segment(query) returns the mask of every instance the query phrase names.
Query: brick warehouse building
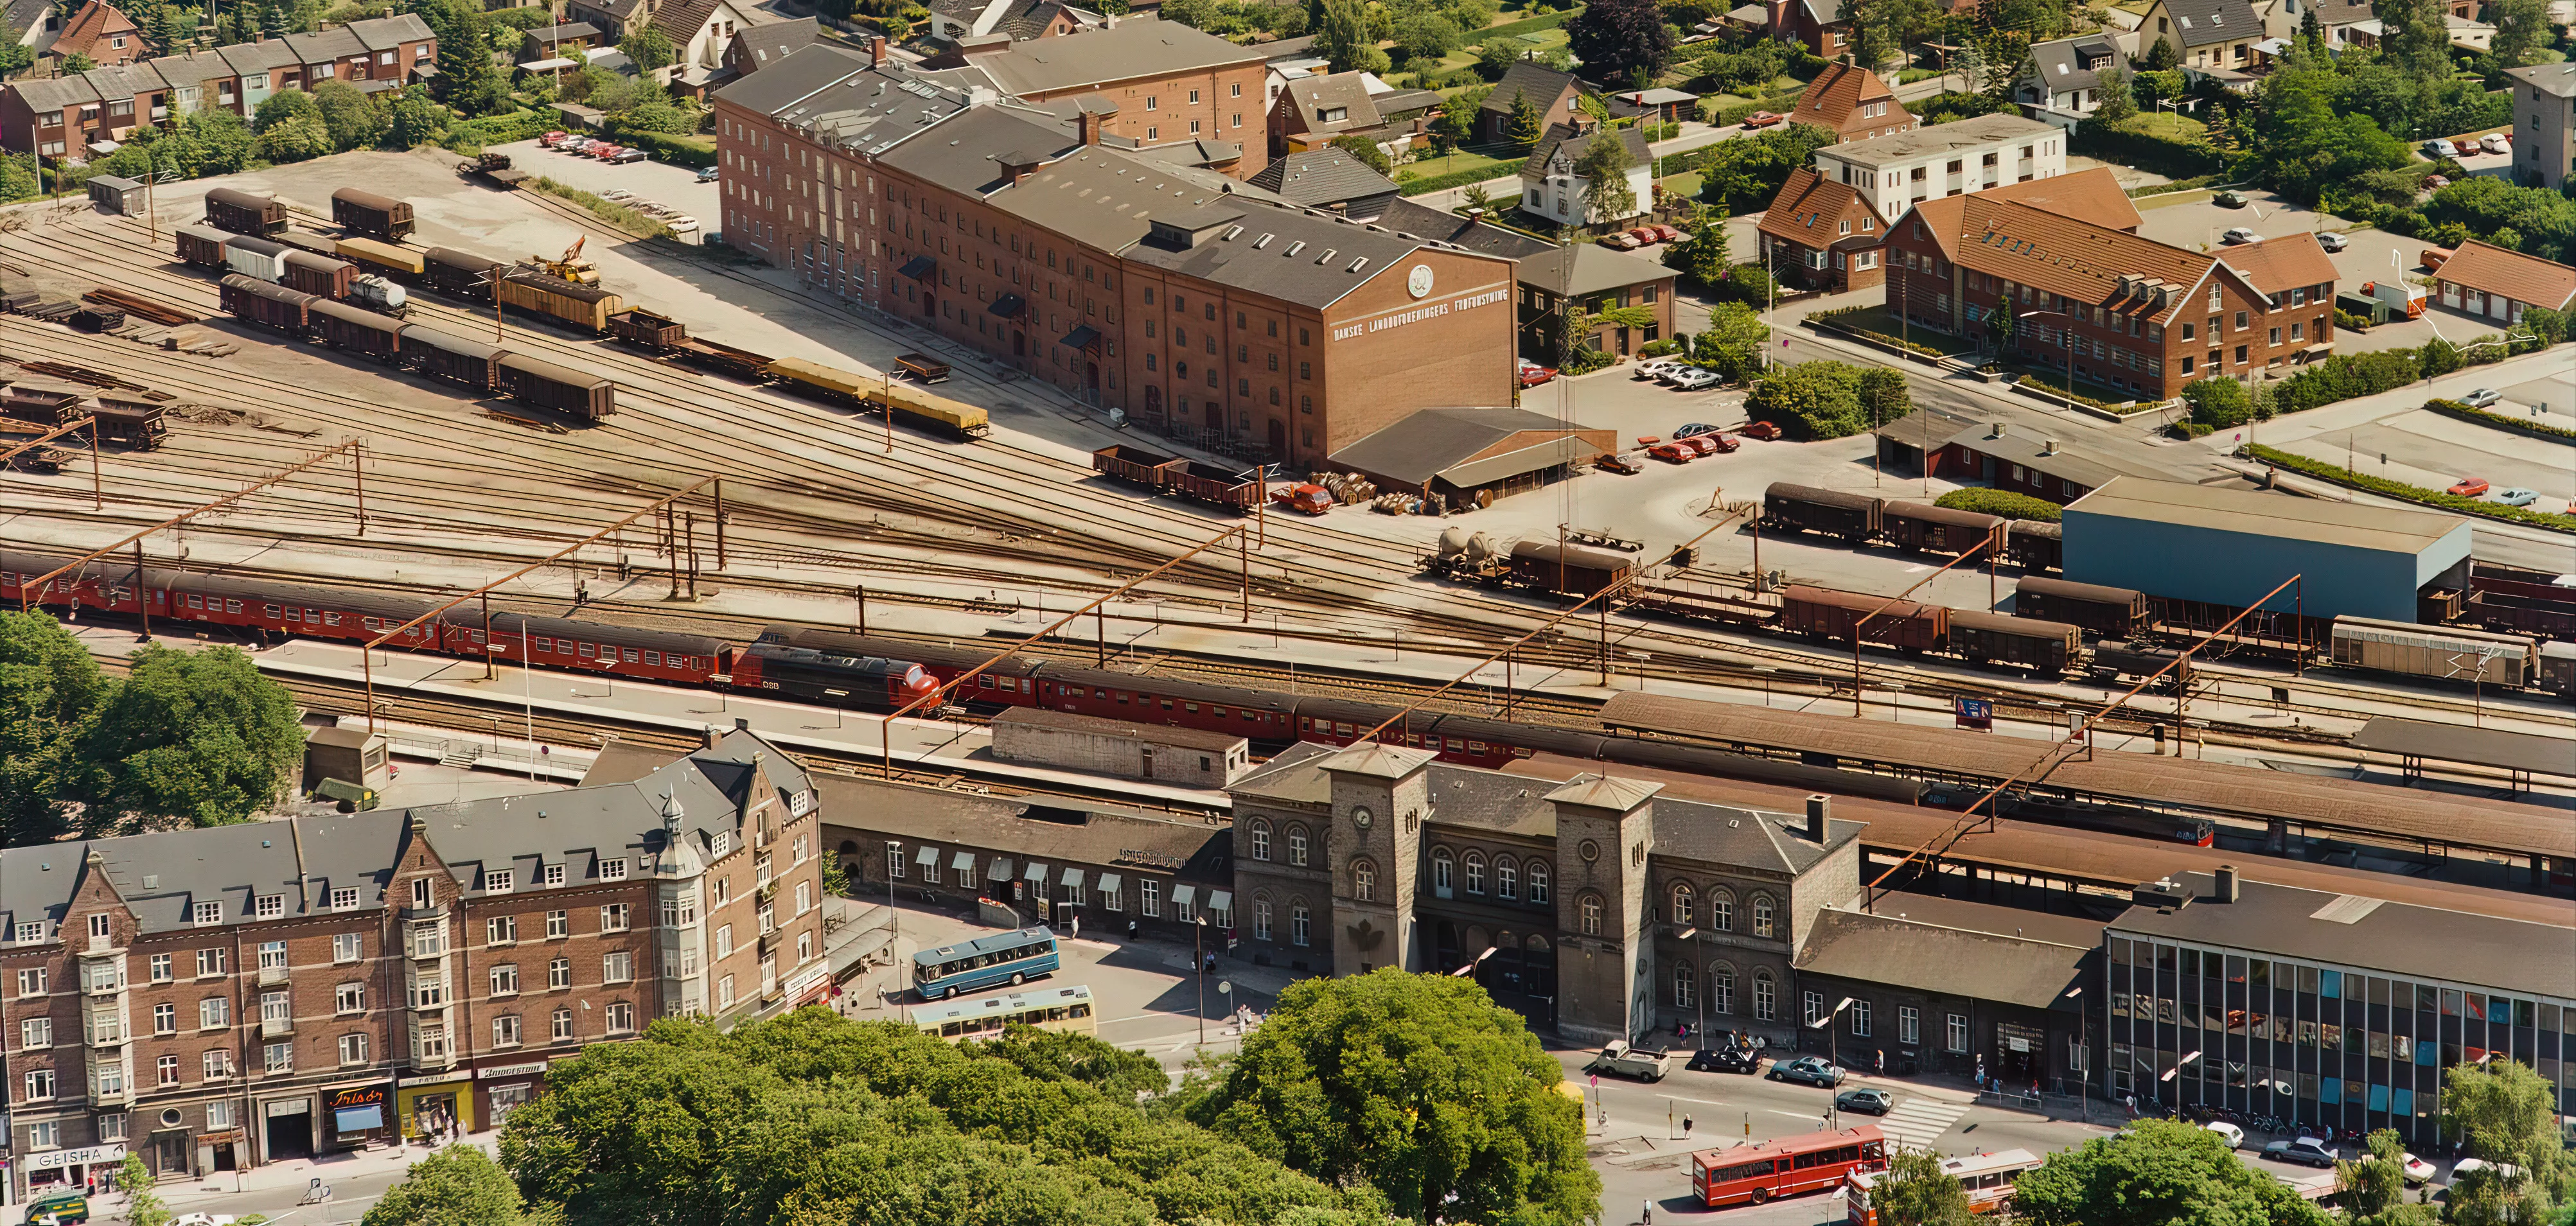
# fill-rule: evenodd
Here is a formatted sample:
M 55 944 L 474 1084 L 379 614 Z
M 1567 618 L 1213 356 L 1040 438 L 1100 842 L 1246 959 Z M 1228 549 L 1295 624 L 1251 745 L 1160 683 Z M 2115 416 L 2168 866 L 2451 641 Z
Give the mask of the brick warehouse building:
M 814 46 L 717 95 L 725 231 L 738 246 L 795 271 L 809 284 L 921 325 L 1104 408 L 1119 408 L 1152 428 L 1308 465 L 1421 407 L 1512 403 L 1513 301 L 1511 261 L 1285 204 L 1239 180 L 1149 157 L 1110 132 L 1097 98 L 1046 110 L 1003 99 L 950 73 L 924 73 Z
M 488 801 L 14 848 L 0 853 L 0 1008 L 18 1196 L 72 1185 L 136 1152 L 162 1177 L 198 1175 L 417 1135 L 424 1125 L 484 1129 L 542 1088 L 545 1066 L 591 1042 L 632 1037 L 655 1016 L 704 1014 L 731 1021 L 791 1006 L 824 990 L 818 814 L 805 773 L 757 736 L 739 730 L 634 782 Z

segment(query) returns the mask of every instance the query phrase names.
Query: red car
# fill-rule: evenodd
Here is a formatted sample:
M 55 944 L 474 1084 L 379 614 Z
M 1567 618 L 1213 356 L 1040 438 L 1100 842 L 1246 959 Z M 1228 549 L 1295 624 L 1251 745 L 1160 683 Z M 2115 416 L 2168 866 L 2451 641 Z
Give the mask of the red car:
M 1519 384 L 1524 388 L 1534 387 L 1545 383 L 1556 377 L 1560 373 L 1556 369 L 1525 363 L 1518 368 Z
M 1658 223 L 1650 227 L 1657 235 L 1656 241 L 1666 242 L 1673 241 L 1680 241 L 1686 236 L 1675 227 Z
M 1776 440 L 1782 437 L 1782 431 L 1776 423 L 1765 421 L 1750 421 L 1736 433 L 1745 438 L 1760 440 Z
M 1640 246 L 1652 245 L 1663 241 L 1663 236 L 1656 227 L 1649 225 L 1630 229 L 1626 233 L 1637 241 Z
M 1648 449 L 1648 454 L 1657 459 L 1676 464 L 1685 464 L 1696 458 L 1700 453 L 1687 439 L 1655 445 Z
M 566 138 L 567 134 L 562 131 L 550 131 L 540 136 L 540 143 L 543 148 L 552 149 L 560 145 Z
M 1740 443 L 1735 439 L 1725 435 L 1712 433 L 1694 436 L 1686 441 L 1698 448 L 1703 455 L 1722 454 L 1730 454 L 1740 449 Z
M 1744 121 L 1743 127 L 1748 130 L 1761 128 L 1779 124 L 1784 121 L 1784 116 L 1766 111 L 1757 111 Z
M 2490 484 L 2487 480 L 2473 477 L 2464 477 L 2448 488 L 2447 492 L 2453 495 L 2468 497 L 2481 497 L 2491 489 Z

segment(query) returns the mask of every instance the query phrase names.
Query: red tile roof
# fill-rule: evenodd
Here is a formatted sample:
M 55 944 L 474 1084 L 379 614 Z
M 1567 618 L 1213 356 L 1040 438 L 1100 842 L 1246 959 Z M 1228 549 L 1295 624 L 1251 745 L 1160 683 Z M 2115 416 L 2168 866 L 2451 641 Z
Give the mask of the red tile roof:
M 1829 63 L 1802 94 L 1788 122 L 1812 124 L 1832 129 L 1850 139 L 1906 132 L 1918 124 L 1877 73 L 1844 62 Z M 1882 115 L 1861 116 L 1861 104 L 1884 101 L 1887 108 Z
M 2228 277 L 2250 292 L 2258 292 L 2242 274 L 2223 267 L 2216 256 L 2186 250 L 1986 193 L 1922 202 L 1908 216 L 1923 223 L 1946 257 L 1962 267 L 2074 301 L 2161 323 L 2169 320 L 2188 304 L 2212 275 Z M 2169 286 L 2160 305 L 2155 292 L 2158 282 Z M 2144 283 L 2124 287 L 2124 278 L 2144 278 Z M 1912 222 L 1900 218 L 1898 231 Z
M 1804 169 L 1792 172 L 1757 227 L 1760 232 L 1811 249 L 1824 249 L 1846 241 L 1853 246 L 1875 246 L 1884 239 L 1888 228 L 1869 203 L 1852 187 L 1825 179 L 1815 171 Z M 1841 223 L 1846 220 L 1852 223 L 1852 234 L 1841 234 Z
M 139 57 L 143 51 L 140 37 L 129 38 L 127 47 L 121 50 L 104 45 L 112 34 L 138 35 L 138 28 L 125 14 L 100 0 L 91 0 L 74 13 L 57 39 L 53 49 L 56 55 L 83 54 L 98 64 L 123 64 Z
M 2339 275 L 2313 233 L 2305 233 L 2222 249 L 2217 253 L 2222 262 L 2242 273 L 2255 287 L 2276 301 L 2292 289 L 2334 285 Z
M 2097 166 L 2088 169 L 1986 189 L 1978 194 L 1989 198 L 2011 200 L 2098 225 L 2134 233 L 2144 220 L 2109 167 Z
M 2503 249 L 2470 239 L 2440 268 L 2437 279 L 2530 305 L 2562 311 L 2576 295 L 2576 268 Z

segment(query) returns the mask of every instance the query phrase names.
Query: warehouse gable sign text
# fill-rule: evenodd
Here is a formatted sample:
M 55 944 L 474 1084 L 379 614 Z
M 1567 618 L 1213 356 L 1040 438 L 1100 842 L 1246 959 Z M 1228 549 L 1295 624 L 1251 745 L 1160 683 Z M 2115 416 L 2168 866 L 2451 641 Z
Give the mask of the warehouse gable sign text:
M 1508 288 L 1494 288 L 1449 300 L 1376 317 L 1372 319 L 1335 328 L 1331 338 L 1337 341 L 1349 339 L 1488 305 L 1507 300 L 1510 292 Z

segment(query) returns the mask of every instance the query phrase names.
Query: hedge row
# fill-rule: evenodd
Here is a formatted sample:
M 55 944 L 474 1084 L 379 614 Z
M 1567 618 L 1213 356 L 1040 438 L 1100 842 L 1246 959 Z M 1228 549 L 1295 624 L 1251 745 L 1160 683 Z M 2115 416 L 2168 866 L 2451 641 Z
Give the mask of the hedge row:
M 533 139 L 556 127 L 559 117 L 551 111 L 523 110 L 503 115 L 488 116 L 449 124 L 442 138 L 443 145 L 460 152 L 479 152 L 481 148 Z
M 2377 477 L 2250 442 L 2244 447 L 2245 455 L 2262 462 L 2358 490 L 2470 515 L 2524 523 L 2559 531 L 2576 532 L 2576 516 L 2536 511 L 2523 507 L 2513 507 Z
M 2008 519 L 2059 522 L 2063 511 L 2062 505 L 2017 492 L 1982 488 L 1963 488 L 1944 493 L 1934 504 L 1939 507 L 1992 515 Z
M 2105 126 L 2097 120 L 2080 124 L 2069 146 L 2069 152 L 2113 161 L 2174 178 L 2191 178 L 2217 174 L 2225 169 L 2225 156 L 2207 143 L 2177 141 L 2155 134 Z
M 2207 188 L 2215 185 L 2221 177 L 2215 173 L 2187 179 L 2181 179 L 2159 184 L 2149 185 L 2128 189 L 2126 194 L 2132 198 L 2142 198 L 2156 195 Z
M 2518 418 L 2467 405 L 2459 401 L 2443 398 L 2427 400 L 2423 407 L 2431 411 L 2479 424 L 2492 426 L 2518 433 L 2576 443 L 2576 430 L 2542 423 L 2526 418 Z
M 1712 122 L 1719 127 L 1740 125 L 1756 112 L 1769 111 L 1785 115 L 1795 109 L 1805 90 L 1800 88 L 1775 94 L 1758 100 L 1719 108 L 1712 117 Z
M 1474 44 L 1482 44 L 1496 37 L 1514 37 L 1558 27 L 1584 10 L 1578 7 L 1470 32 L 1468 37 Z
M 1937 359 L 1947 356 L 1942 350 L 1909 341 L 1900 337 L 1851 323 L 1848 318 L 1873 309 L 1866 306 L 1855 306 L 1814 313 L 1807 317 L 1811 321 L 1853 335 L 1863 337 L 1899 349 Z
M 1483 167 L 1407 180 L 1400 185 L 1400 193 L 1405 196 L 1414 196 L 1436 191 L 1462 187 L 1498 178 L 1513 178 L 1518 176 L 1527 158 L 1509 160 Z
M 659 133 L 635 131 L 617 137 L 620 143 L 646 150 L 653 160 L 693 168 L 701 168 L 716 165 L 717 154 L 712 142 L 703 137 L 685 137 Z
M 2152 406 L 2144 404 L 2125 410 L 2116 404 L 2093 397 L 2072 389 L 2067 383 L 2062 373 L 2043 371 L 2013 363 L 2019 374 L 2019 380 L 2046 389 L 2051 396 L 2071 400 L 2118 416 L 2143 411 Z

